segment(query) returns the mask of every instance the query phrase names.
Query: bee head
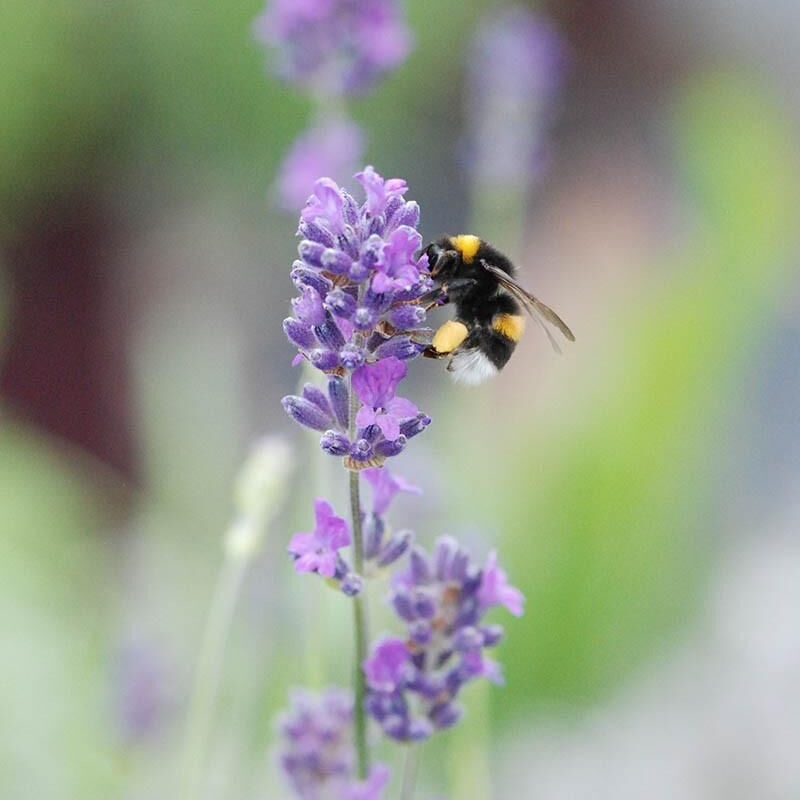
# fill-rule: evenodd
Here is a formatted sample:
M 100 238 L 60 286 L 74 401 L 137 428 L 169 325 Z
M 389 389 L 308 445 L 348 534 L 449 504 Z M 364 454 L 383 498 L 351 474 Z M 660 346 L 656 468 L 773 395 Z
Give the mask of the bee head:
M 436 242 L 433 242 L 426 247 L 424 252 L 428 259 L 429 266 L 431 277 L 440 281 L 444 279 L 453 273 L 458 264 L 459 258 L 458 252 L 445 246 L 448 242 L 447 238 Z

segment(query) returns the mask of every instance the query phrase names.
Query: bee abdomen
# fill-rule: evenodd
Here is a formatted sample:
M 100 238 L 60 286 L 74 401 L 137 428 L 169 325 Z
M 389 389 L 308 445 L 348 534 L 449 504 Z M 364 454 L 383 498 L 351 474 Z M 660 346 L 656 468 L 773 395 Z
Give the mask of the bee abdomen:
M 453 379 L 457 382 L 469 385 L 476 385 L 497 374 L 509 360 L 516 346 L 516 341 L 493 327 L 489 328 L 475 328 L 463 346 L 453 353 L 447 368 Z
M 492 329 L 503 337 L 507 338 L 516 344 L 520 341 L 525 329 L 525 319 L 520 315 L 514 314 L 502 313 L 495 316 L 492 321 Z

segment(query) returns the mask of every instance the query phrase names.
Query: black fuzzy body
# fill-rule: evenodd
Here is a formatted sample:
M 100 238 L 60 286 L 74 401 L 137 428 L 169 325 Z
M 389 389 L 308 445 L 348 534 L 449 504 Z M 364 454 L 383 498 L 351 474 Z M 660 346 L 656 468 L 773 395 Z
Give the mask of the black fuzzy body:
M 456 351 L 479 349 L 499 371 L 508 362 L 516 346 L 516 342 L 492 326 L 498 315 L 520 315 L 522 311 L 520 304 L 499 282 L 497 278 L 483 267 L 482 261 L 496 266 L 513 278 L 516 270 L 512 262 L 503 254 L 481 239 L 475 254 L 466 257 L 457 244 L 459 237 L 447 236 L 433 242 L 426 249 L 434 280 L 455 308 L 455 320 L 464 324 L 468 331 L 468 336 Z

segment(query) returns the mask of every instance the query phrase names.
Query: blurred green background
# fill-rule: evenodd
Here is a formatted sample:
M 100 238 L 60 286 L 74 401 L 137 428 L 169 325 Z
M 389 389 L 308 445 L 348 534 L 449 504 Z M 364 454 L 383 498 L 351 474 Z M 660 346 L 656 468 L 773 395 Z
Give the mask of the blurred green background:
M 552 160 L 528 207 L 511 194 L 490 204 L 472 180 L 461 142 L 476 109 L 464 81 L 472 34 L 491 5 L 412 0 L 407 7 L 417 45 L 405 65 L 351 110 L 368 136 L 368 160 L 385 176 L 404 176 L 421 207 L 424 238 L 471 228 L 515 257 L 525 282 L 569 321 L 578 341 L 559 359 L 534 330 L 500 378 L 473 391 L 452 385 L 436 362 L 413 363 L 409 396 L 434 417 L 435 424 L 398 461 L 398 471 L 429 488 L 421 511 L 407 498 L 397 505 L 425 543 L 444 533 L 464 534 L 480 554 L 494 546 L 528 600 L 525 617 L 509 622 L 501 654 L 508 685 L 467 693 L 468 721 L 425 749 L 420 798 L 555 797 L 792 798 L 800 796 L 800 775 L 791 746 L 800 734 L 800 550 L 798 524 L 800 344 L 797 223 L 800 11 L 792 3 L 572 0 L 541 7 L 568 41 L 570 65 L 548 140 Z M 249 30 L 259 3 L 4 0 L 0 30 L 0 614 L 0 797 L 7 798 L 174 797 L 193 673 L 233 504 L 233 481 L 252 441 L 268 431 L 291 437 L 299 455 L 291 499 L 245 579 L 225 657 L 202 797 L 284 797 L 272 759 L 272 720 L 292 684 L 347 679 L 348 603 L 311 580 L 296 580 L 283 554 L 288 535 L 309 525 L 311 493 L 324 484 L 343 508 L 343 479 L 284 416 L 278 401 L 298 380 L 279 326 L 288 309 L 296 220 L 273 209 L 269 189 L 283 155 L 308 121 L 309 102 L 270 77 Z M 384 624 L 378 587 L 373 600 L 376 631 Z

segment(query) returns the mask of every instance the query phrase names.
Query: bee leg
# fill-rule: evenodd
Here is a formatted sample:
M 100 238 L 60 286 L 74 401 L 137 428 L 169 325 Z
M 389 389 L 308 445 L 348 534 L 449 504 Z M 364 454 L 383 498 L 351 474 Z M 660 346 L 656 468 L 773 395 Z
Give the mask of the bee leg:
M 422 356 L 426 358 L 436 359 L 440 359 L 446 357 L 450 355 L 449 353 L 441 353 L 431 346 L 427 346 L 422 352 Z
M 435 333 L 433 329 L 428 328 L 416 330 L 412 333 L 410 338 L 414 343 L 425 346 L 421 353 L 424 358 L 443 358 L 447 354 L 437 351 L 433 346 L 433 340 Z
M 454 289 L 459 290 L 469 288 L 473 286 L 477 283 L 477 280 L 473 278 L 464 277 L 462 278 L 457 278 L 450 280 L 443 284 L 443 290 L 449 294 Z
M 434 334 L 434 330 L 430 328 L 419 328 L 421 329 L 416 329 L 410 332 L 410 337 L 411 341 L 419 345 L 430 346 L 432 343 Z
M 461 278 L 455 278 L 448 281 L 441 286 L 448 297 L 448 300 L 457 299 L 464 296 L 471 288 L 477 284 L 477 279 L 463 277 Z
M 428 311 L 435 307 L 446 304 L 449 300 L 442 287 L 438 286 L 432 290 L 413 301 L 409 301 L 421 305 Z

